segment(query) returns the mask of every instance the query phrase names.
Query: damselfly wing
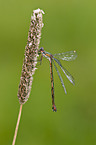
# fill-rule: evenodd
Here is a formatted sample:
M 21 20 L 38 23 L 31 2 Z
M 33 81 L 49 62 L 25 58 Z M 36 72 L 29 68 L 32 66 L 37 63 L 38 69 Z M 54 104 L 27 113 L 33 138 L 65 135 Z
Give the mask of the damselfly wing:
M 76 51 L 69 51 L 67 52 L 55 54 L 53 56 L 58 58 L 62 60 L 69 61 L 75 60 L 77 56 L 77 55 Z

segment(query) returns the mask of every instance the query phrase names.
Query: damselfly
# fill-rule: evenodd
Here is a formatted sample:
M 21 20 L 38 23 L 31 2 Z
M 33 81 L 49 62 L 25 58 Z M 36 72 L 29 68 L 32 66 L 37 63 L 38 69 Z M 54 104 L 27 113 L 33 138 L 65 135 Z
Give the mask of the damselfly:
M 55 104 L 54 97 L 54 85 L 53 72 L 53 68 L 52 64 L 54 64 L 54 66 L 58 74 L 60 80 L 65 92 L 65 94 L 67 93 L 66 90 L 63 80 L 59 72 L 55 63 L 55 62 L 59 65 L 63 72 L 71 83 L 74 85 L 75 83 L 74 79 L 70 73 L 65 69 L 57 58 L 62 59 L 60 60 L 70 61 L 74 60 L 77 56 L 77 55 L 76 51 L 71 51 L 63 53 L 60 53 L 52 55 L 51 53 L 47 52 L 42 48 L 44 47 L 41 47 L 38 52 L 39 52 L 40 55 L 41 53 L 41 62 L 43 57 L 43 56 L 47 58 L 48 59 L 50 63 L 50 67 L 51 81 L 51 87 L 52 101 L 52 107 L 53 111 L 57 112 L 55 111 L 57 111 Z

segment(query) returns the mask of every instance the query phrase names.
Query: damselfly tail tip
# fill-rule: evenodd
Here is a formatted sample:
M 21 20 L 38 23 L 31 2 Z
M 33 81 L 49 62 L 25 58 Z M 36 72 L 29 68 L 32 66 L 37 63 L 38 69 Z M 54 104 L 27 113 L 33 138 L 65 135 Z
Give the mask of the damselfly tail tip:
M 54 104 L 52 107 L 53 112 L 57 112 L 56 106 Z

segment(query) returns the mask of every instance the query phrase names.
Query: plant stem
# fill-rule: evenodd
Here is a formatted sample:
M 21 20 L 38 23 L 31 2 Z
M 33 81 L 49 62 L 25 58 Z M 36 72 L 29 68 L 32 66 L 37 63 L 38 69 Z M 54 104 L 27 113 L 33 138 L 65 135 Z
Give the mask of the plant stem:
M 17 134 L 20 121 L 22 109 L 23 104 L 21 104 L 20 107 L 18 118 L 17 123 L 15 130 L 14 136 L 13 140 L 12 145 L 15 145 Z

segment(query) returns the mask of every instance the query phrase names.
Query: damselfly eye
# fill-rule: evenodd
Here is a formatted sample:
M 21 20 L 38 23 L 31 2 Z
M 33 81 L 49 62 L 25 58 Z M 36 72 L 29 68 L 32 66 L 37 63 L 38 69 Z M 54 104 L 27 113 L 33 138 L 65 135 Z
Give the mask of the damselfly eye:
M 44 51 L 44 48 L 42 47 L 41 46 L 40 51 Z

